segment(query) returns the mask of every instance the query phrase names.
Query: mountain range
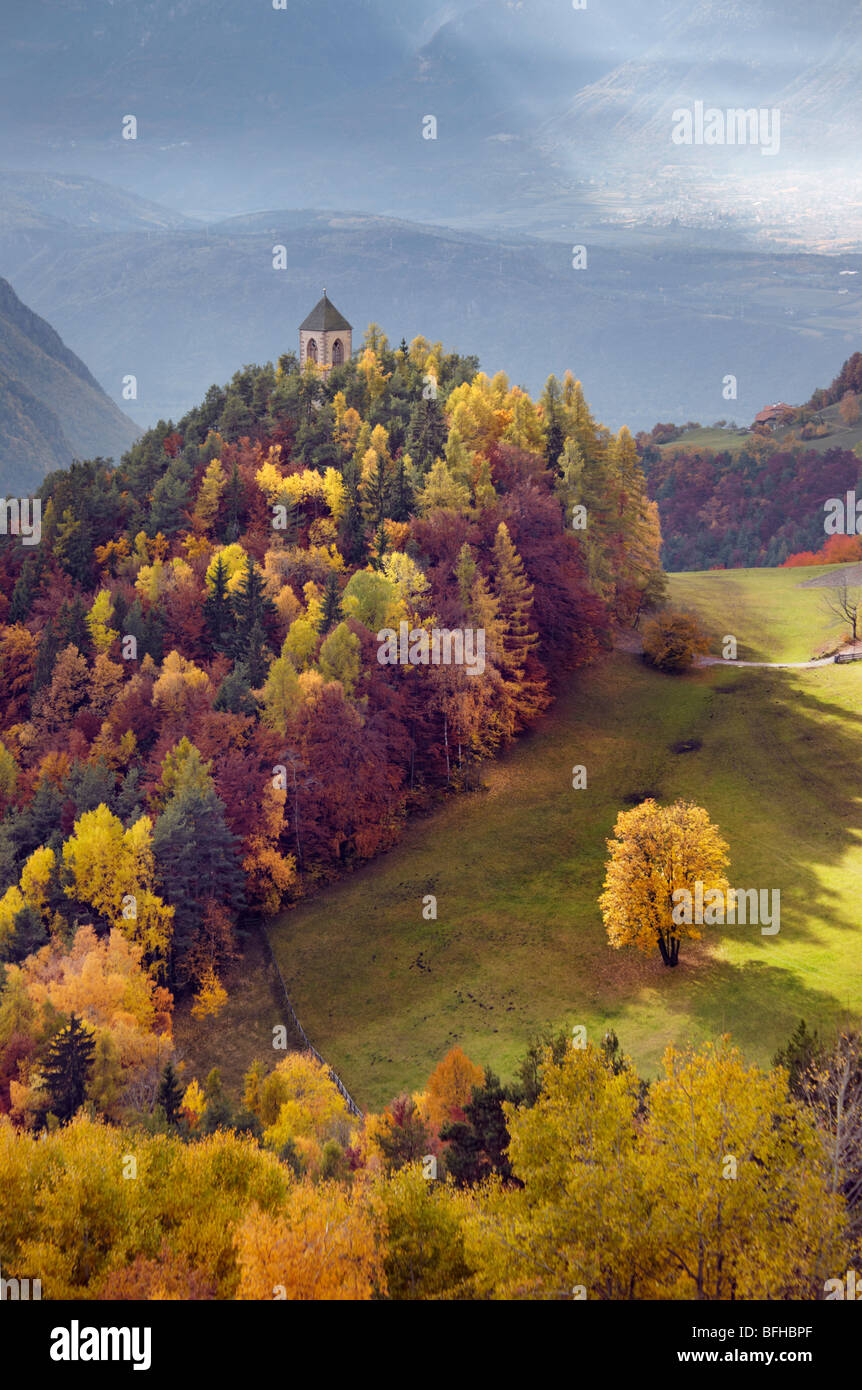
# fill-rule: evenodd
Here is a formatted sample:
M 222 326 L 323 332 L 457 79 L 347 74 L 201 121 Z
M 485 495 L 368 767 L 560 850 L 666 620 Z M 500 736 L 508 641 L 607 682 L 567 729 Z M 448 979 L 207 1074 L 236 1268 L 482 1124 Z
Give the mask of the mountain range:
M 857 96 L 862 58 L 862 10 L 841 0 L 822 0 L 816 8 L 800 0 L 603 1 L 577 9 L 561 0 L 431 0 L 421 7 L 379 0 L 293 0 L 279 11 L 270 4 L 237 7 L 232 0 L 87 0 L 52 0 L 49 25 L 44 2 L 8 0 L 4 7 L 5 60 L 0 88 L 0 164 L 45 170 L 69 167 L 209 219 L 269 207 L 351 208 L 435 223 L 508 227 L 553 239 L 575 221 L 624 225 L 681 216 L 692 225 L 740 220 L 750 235 L 807 236 L 810 250 L 862 238 L 855 159 L 862 125 Z M 670 139 L 672 111 L 698 100 L 717 107 L 781 108 L 782 138 L 780 155 L 769 161 L 756 149 L 675 146 Z M 804 195 L 814 173 L 829 187 L 814 207 Z M 437 119 L 436 139 L 423 139 L 423 118 Z M 122 136 L 126 116 L 137 118 L 136 139 Z
M 0 224 L 0 268 L 25 302 L 50 322 L 87 364 L 102 387 L 140 427 L 183 414 L 214 382 L 223 383 L 243 363 L 272 360 L 297 345 L 297 328 L 325 287 L 354 327 L 357 344 L 368 322 L 378 321 L 394 343 L 420 333 L 477 356 L 489 373 L 501 368 L 534 392 L 551 372 L 575 371 L 605 424 L 649 429 L 658 420 L 750 420 L 765 402 L 806 398 L 812 380 L 829 380 L 859 343 L 861 257 L 766 253 L 756 248 L 726 248 L 721 238 L 683 229 L 587 237 L 587 268 L 574 270 L 571 239 L 564 243 L 507 231 L 494 235 L 355 212 L 287 209 L 204 223 L 175 215 L 103 184 L 64 175 L 6 174 L 0 182 L 5 215 Z M 137 377 L 137 400 L 122 400 L 123 377 Z M 286 270 L 272 269 L 275 246 L 286 247 Z M 723 395 L 726 375 L 736 377 L 736 399 Z

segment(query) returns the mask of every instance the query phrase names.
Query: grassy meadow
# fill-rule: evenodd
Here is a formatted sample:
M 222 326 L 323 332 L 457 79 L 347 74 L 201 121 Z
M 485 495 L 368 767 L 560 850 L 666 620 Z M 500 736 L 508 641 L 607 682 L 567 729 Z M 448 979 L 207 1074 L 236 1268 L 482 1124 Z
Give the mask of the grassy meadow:
M 836 448 L 854 452 L 862 442 L 862 420 L 850 425 L 845 424 L 841 418 L 838 403 L 820 410 L 819 415 L 830 431 L 822 436 L 805 440 L 800 438 L 798 426 L 777 428 L 771 433 L 775 448 L 779 449 L 795 443 L 807 450 L 823 453 Z M 677 439 L 659 446 L 662 452 L 684 451 L 688 453 L 707 452 L 736 454 L 751 445 L 752 437 L 750 429 L 709 426 L 701 426 L 687 431 Z
M 820 655 L 825 648 L 834 648 L 848 625 L 838 621 L 827 611 L 823 589 L 801 589 L 802 583 L 842 566 L 820 566 L 781 569 L 733 569 L 678 573 L 670 577 L 669 603 L 676 608 L 694 613 L 713 641 L 713 654 L 721 656 L 721 641 L 726 633 L 737 637 L 737 660 L 780 662 L 806 661 Z
M 862 889 L 862 664 L 802 671 L 703 669 L 679 679 L 649 671 L 636 656 L 620 652 L 569 679 L 552 711 L 500 761 L 485 768 L 485 787 L 409 824 L 399 847 L 271 923 L 270 937 L 297 1011 L 308 1034 L 363 1106 L 380 1106 L 402 1089 L 417 1089 L 448 1049 L 458 1042 L 474 1060 L 509 1076 L 530 1035 L 543 1026 L 583 1023 L 594 1038 L 611 1025 L 644 1074 L 653 1073 L 668 1042 L 702 1041 L 729 1030 L 752 1059 L 765 1064 L 802 1016 L 824 1029 L 862 1013 L 858 903 Z M 607 839 L 619 811 L 650 792 L 662 800 L 687 797 L 705 806 L 731 846 L 730 884 L 781 890 L 781 931 L 765 938 L 756 927 L 707 928 L 701 943 L 684 943 L 678 969 L 663 968 L 658 956 L 610 950 L 596 903 L 602 884 Z M 821 639 L 819 614 L 806 632 L 806 608 L 791 586 L 814 570 L 717 572 L 673 577 L 673 597 L 737 636 L 753 660 L 804 660 Z M 437 921 L 422 920 L 424 895 L 437 896 Z M 571 788 L 574 764 L 587 767 L 587 789 Z

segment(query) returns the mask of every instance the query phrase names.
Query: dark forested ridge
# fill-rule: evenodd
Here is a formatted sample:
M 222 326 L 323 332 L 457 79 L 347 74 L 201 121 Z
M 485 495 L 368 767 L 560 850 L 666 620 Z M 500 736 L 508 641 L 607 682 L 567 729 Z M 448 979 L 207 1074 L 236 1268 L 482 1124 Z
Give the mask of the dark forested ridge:
M 791 407 L 776 428 L 757 422 L 750 431 L 717 428 L 708 432 L 719 442 L 725 433 L 730 446 L 705 448 L 686 443 L 688 434 L 699 428 L 657 425 L 650 434 L 638 434 L 638 446 L 651 498 L 658 502 L 663 540 L 662 560 L 668 571 L 783 565 L 800 553 L 820 552 L 827 538 L 824 507 L 829 498 L 842 498 L 858 484 L 862 468 L 859 393 L 862 382 L 862 353 L 849 358 L 829 388 L 815 391 L 805 406 Z

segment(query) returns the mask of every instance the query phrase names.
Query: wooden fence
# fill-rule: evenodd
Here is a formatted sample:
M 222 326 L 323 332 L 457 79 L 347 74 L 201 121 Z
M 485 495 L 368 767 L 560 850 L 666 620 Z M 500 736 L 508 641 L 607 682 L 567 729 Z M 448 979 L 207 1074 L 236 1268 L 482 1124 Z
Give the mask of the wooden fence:
M 261 921 L 260 926 L 269 954 L 270 959 L 276 971 L 283 990 L 285 1004 L 291 1020 L 304 1046 L 327 1070 L 330 1078 L 343 1097 L 350 1112 L 358 1118 L 362 1118 L 362 1112 L 356 1104 L 339 1076 L 312 1045 L 305 1032 L 292 1005 L 282 973 L 270 941 L 265 925 Z

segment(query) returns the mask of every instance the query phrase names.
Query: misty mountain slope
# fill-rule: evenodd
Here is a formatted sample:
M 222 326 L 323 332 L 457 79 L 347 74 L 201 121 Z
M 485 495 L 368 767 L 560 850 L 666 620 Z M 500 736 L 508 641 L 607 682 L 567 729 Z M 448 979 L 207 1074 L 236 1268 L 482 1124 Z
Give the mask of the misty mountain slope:
M 7 281 L 0 279 L 0 489 L 16 496 L 34 488 L 48 470 L 68 465 L 74 457 L 84 458 L 99 455 L 117 458 L 131 445 L 138 431 L 130 419 L 107 397 L 82 361 L 67 348 L 53 328 L 23 304 Z
M 843 31 L 842 45 L 862 43 L 862 14 L 849 17 L 843 0 L 827 0 L 816 8 L 797 0 L 700 0 L 699 4 L 679 6 L 644 51 L 578 91 L 567 108 L 549 119 L 535 132 L 542 149 L 570 152 L 573 162 L 599 148 L 621 166 L 648 152 L 653 161 L 678 160 L 693 153 L 671 143 L 672 109 L 702 101 L 705 106 L 781 107 L 784 126 L 796 127 L 793 154 L 798 158 L 809 152 L 814 132 L 806 129 L 806 117 L 827 94 L 832 82 L 823 80 L 830 65 L 834 77 L 839 42 L 834 36 L 837 27 Z M 708 158 L 716 159 L 716 146 L 707 148 Z M 806 103 L 798 99 L 802 92 L 808 92 Z
M 62 225 L 109 232 L 142 229 L 160 230 L 194 225 L 193 221 L 184 215 L 99 180 L 80 175 L 36 171 L 0 170 L 0 227 L 29 225 L 54 229 Z
M 32 494 L 46 474 L 70 463 L 72 453 L 57 415 L 6 372 L 0 370 L 0 495 L 21 497 Z
M 862 237 L 854 170 L 862 120 L 856 95 L 862 73 L 862 9 L 834 0 L 812 6 L 802 0 L 655 0 L 605 0 L 576 12 L 566 0 L 438 0 L 420 8 L 383 0 L 292 0 L 285 11 L 226 0 L 144 0 L 136 5 L 100 0 L 58 0 L 49 7 L 29 0 L 6 0 L 0 76 L 0 163 L 78 170 L 213 221 L 256 207 L 349 207 L 424 221 L 521 230 L 551 238 L 579 225 L 667 224 L 669 202 L 689 226 L 714 225 L 716 217 L 744 209 L 744 232 L 773 237 L 793 227 L 785 243 L 846 247 Z M 781 155 L 767 160 L 757 148 L 675 146 L 670 139 L 673 109 L 697 102 L 715 106 L 775 107 L 781 109 Z M 797 187 L 799 178 L 830 169 L 830 183 L 813 208 Z M 138 118 L 137 140 L 123 140 L 120 124 L 127 113 Z M 423 139 L 422 122 L 430 114 L 438 123 L 436 140 Z M 39 215 L 64 215 L 44 200 Z
M 549 373 L 572 369 L 584 382 L 589 399 L 607 425 L 649 428 L 658 420 L 750 420 L 766 401 L 808 394 L 811 379 L 829 379 L 857 345 L 862 296 L 857 277 L 841 278 L 842 266 L 862 265 L 858 258 L 782 256 L 661 245 L 592 245 L 586 272 L 571 269 L 571 246 L 519 236 L 484 237 L 477 234 L 362 214 L 291 210 L 250 215 L 199 230 L 101 237 L 80 232 L 18 264 L 15 274 L 21 293 L 81 349 L 105 390 L 118 396 L 124 374 L 138 377 L 138 399 L 125 408 L 141 426 L 182 415 L 213 383 L 228 380 L 239 363 L 271 360 L 297 347 L 299 325 L 325 288 L 354 327 L 356 344 L 371 319 L 381 323 L 393 343 L 421 332 L 480 358 L 484 370 L 506 369 L 513 379 L 538 392 Z M 721 386 L 727 372 L 738 377 L 738 399 L 724 400 Z M 273 248 L 286 246 L 287 270 L 273 270 Z

